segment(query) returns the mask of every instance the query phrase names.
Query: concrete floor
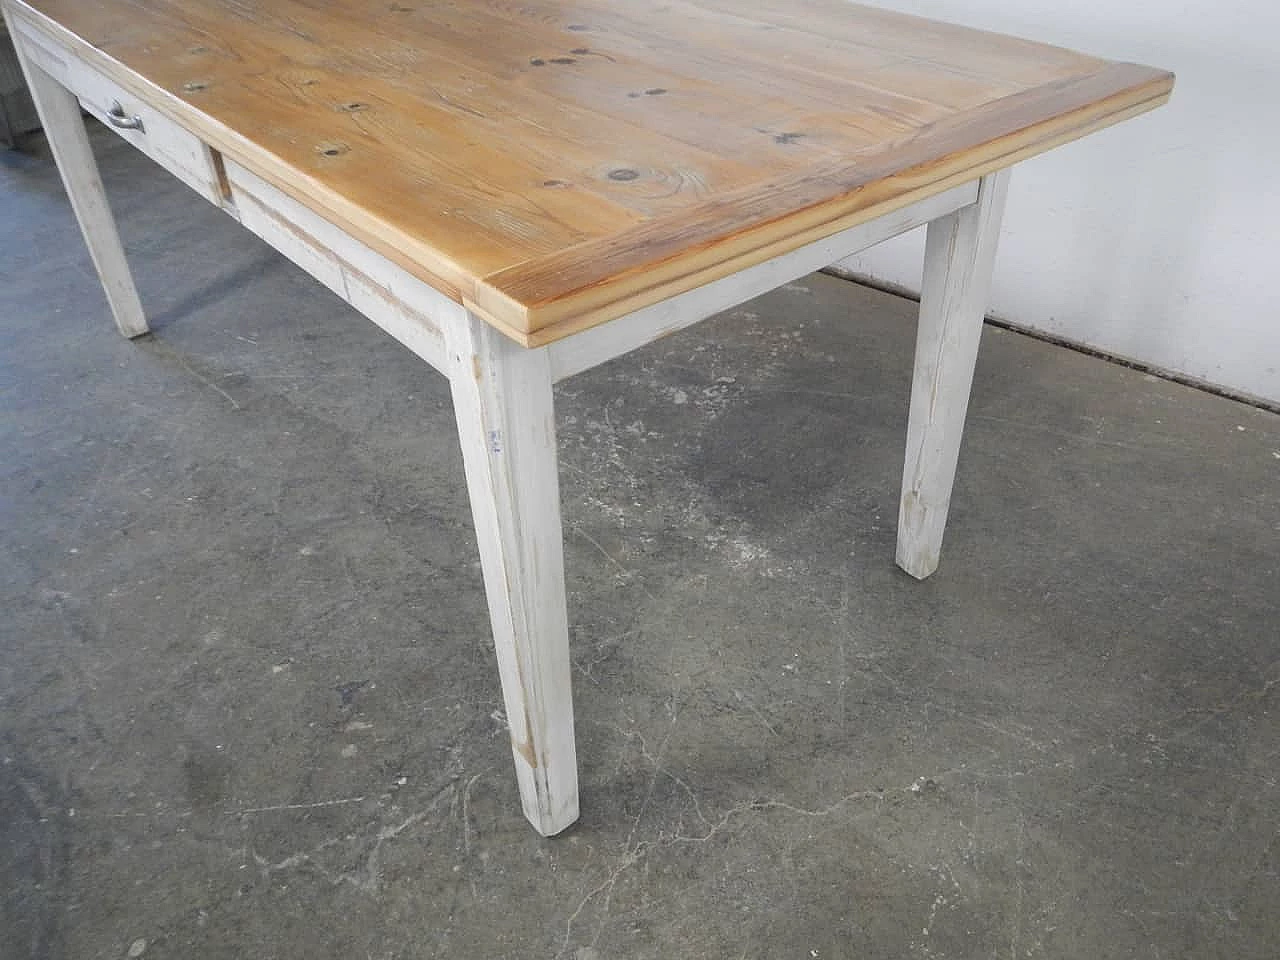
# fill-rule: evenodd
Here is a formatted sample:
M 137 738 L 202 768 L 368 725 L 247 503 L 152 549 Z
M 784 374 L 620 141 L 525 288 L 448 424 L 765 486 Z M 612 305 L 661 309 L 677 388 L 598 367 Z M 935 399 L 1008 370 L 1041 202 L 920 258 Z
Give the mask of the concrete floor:
M 819 275 L 563 385 L 558 400 L 583 804 L 582 822 L 559 839 L 540 840 L 520 817 L 447 388 L 442 378 L 105 131 L 93 135 L 156 333 L 132 344 L 116 336 L 44 145 L 0 157 L 0 605 L 0 954 L 8 958 L 569 958 L 1269 958 L 1280 952 L 1280 417 L 999 330 L 987 330 L 942 570 L 918 584 L 893 567 L 895 506 L 905 425 L 913 304 Z

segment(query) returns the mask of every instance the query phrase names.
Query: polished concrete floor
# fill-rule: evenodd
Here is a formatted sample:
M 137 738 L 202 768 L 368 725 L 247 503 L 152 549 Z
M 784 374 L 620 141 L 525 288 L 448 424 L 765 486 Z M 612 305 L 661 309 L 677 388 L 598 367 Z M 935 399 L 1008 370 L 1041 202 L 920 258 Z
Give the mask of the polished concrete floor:
M 942 569 L 920 584 L 893 567 L 894 528 L 913 334 L 913 304 L 820 274 L 562 385 L 557 394 L 583 804 L 582 821 L 558 839 L 539 839 L 520 816 L 446 382 L 286 262 L 98 128 L 93 135 L 155 332 L 133 344 L 116 336 L 44 145 L 0 157 L 0 948 L 4 960 L 116 958 L 730 958 L 1268 958 L 1280 949 L 1280 417 L 999 330 L 987 329 Z

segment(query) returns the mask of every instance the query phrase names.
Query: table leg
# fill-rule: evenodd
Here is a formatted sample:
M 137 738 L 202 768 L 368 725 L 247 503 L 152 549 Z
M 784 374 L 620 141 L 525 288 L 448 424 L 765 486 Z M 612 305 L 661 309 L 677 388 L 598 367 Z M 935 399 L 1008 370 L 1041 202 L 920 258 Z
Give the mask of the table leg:
M 469 317 L 452 348 L 452 390 L 523 810 L 530 822 L 544 837 L 559 833 L 578 818 L 577 777 L 551 371 L 547 349 L 523 349 L 476 317 Z
M 75 96 L 35 64 L 23 59 L 23 67 L 30 91 L 71 203 L 120 332 L 130 338 L 148 333 L 148 326 L 111 213 L 81 115 L 79 103 Z
M 920 580 L 934 572 L 938 564 L 988 295 L 1010 171 L 1006 170 L 982 178 L 977 202 L 929 223 L 898 529 L 897 564 Z

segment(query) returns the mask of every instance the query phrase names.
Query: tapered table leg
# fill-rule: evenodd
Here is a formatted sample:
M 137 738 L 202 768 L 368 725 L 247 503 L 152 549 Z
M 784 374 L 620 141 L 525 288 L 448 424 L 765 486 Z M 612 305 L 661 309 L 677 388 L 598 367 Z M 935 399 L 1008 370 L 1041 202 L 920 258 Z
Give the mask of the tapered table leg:
M 30 91 L 71 203 L 120 332 L 132 338 L 148 332 L 148 326 L 107 200 L 81 115 L 77 98 L 38 66 L 22 57 L 19 43 L 19 54 Z
M 514 343 L 479 318 L 470 317 L 452 350 L 452 389 L 514 757 L 524 814 L 540 833 L 547 836 L 560 832 L 578 818 L 577 779 L 556 445 L 550 364 L 546 348 L 529 350 Z
M 977 202 L 929 223 L 898 529 L 897 563 L 912 576 L 922 579 L 933 573 L 938 564 L 989 291 L 1009 175 L 1007 170 L 981 178 Z

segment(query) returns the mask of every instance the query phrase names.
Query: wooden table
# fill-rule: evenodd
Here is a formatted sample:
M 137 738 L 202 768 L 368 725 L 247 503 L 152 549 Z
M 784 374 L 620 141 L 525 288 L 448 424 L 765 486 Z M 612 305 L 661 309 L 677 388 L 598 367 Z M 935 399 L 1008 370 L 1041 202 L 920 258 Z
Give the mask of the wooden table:
M 541 834 L 556 834 L 578 818 L 578 799 L 552 388 L 556 382 L 918 225 L 929 224 L 896 558 L 911 576 L 926 577 L 937 566 L 1010 169 L 1018 161 L 1165 103 L 1174 81 L 1167 72 L 831 0 L 669 0 L 660 5 L 581 0 L 1 0 L 63 179 L 119 327 L 130 338 L 148 331 L 82 124 L 81 106 L 321 281 L 450 379 L 524 813 Z

